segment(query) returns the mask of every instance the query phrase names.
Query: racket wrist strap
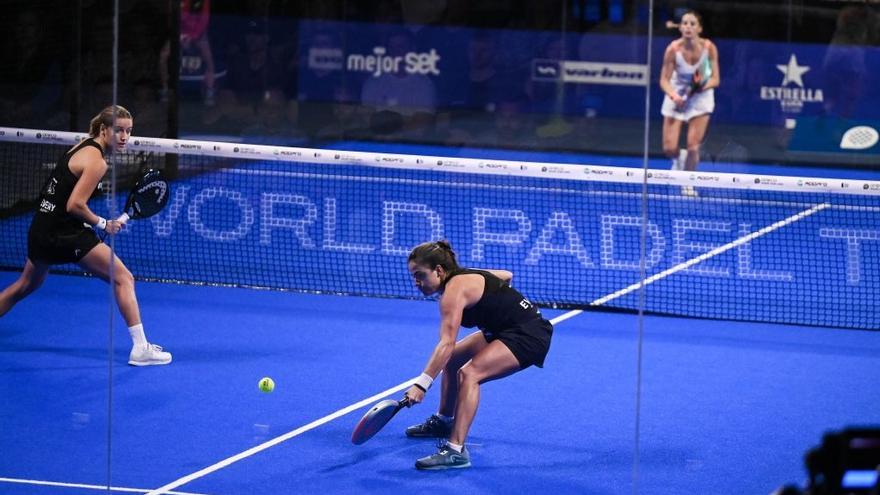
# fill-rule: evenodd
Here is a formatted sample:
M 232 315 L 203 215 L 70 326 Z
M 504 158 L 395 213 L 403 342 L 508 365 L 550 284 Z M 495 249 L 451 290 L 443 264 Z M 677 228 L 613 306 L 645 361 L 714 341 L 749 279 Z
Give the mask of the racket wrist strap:
M 99 230 L 106 230 L 107 222 L 105 218 L 98 216 L 98 220 L 93 227 Z
M 424 372 L 415 380 L 414 385 L 416 386 L 425 392 L 430 388 L 433 382 L 433 378 Z

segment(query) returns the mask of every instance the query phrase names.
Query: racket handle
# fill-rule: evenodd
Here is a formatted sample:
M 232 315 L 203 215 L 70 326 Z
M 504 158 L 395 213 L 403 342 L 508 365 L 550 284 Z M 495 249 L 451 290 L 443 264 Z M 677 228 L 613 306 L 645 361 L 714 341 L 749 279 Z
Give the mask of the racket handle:
M 125 225 L 130 218 L 130 217 L 127 213 L 123 213 L 118 217 L 117 217 L 116 221 Z

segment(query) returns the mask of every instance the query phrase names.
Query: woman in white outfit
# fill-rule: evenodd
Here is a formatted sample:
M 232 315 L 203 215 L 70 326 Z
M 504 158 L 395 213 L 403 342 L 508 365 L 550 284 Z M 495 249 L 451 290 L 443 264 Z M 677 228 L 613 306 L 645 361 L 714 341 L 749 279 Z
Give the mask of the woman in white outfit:
M 707 130 L 711 114 L 714 109 L 714 89 L 720 85 L 720 73 L 717 47 L 709 40 L 701 37 L 702 27 L 702 18 L 696 11 L 688 11 L 682 17 L 678 27 L 682 37 L 671 42 L 665 51 L 659 84 L 665 95 L 661 111 L 664 117 L 663 126 L 663 147 L 665 155 L 673 160 L 673 169 L 695 170 L 699 161 L 699 150 Z M 686 122 L 688 127 L 686 150 L 679 151 L 679 142 L 682 125 Z M 707 80 L 700 69 L 707 61 L 711 71 L 711 75 Z

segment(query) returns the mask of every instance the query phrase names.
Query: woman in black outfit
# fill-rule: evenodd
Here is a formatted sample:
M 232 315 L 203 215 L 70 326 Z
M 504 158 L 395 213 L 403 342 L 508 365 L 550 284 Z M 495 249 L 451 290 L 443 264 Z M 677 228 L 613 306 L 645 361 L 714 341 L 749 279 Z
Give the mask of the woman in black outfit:
M 466 468 L 470 466 L 470 457 L 464 443 L 478 406 L 481 384 L 513 374 L 532 365 L 542 367 L 551 342 L 552 326 L 528 300 L 510 286 L 512 273 L 505 270 L 476 270 L 459 267 L 449 242 L 439 241 L 421 244 L 412 250 L 408 260 L 408 269 L 423 295 L 440 294 L 440 338 L 423 372 L 406 394 L 411 403 L 420 403 L 437 374 L 443 371 L 439 411 L 422 424 L 411 426 L 406 431 L 407 436 L 449 438 L 435 454 L 420 459 L 415 463 L 418 469 Z M 459 326 L 478 327 L 478 331 L 456 342 Z
M 133 276 L 118 257 L 113 255 L 109 246 L 100 241 L 94 230 L 114 235 L 120 231 L 122 223 L 100 217 L 90 210 L 87 203 L 97 189 L 108 167 L 104 155 L 111 150 L 123 150 L 131 135 L 133 120 L 130 112 L 121 106 L 111 106 L 104 109 L 90 121 L 89 137 L 62 155 L 42 190 L 38 207 L 29 230 L 27 260 L 19 278 L 0 293 L 0 316 L 4 315 L 18 302 L 40 287 L 47 275 L 51 265 L 74 263 L 109 283 L 111 266 L 113 262 L 114 295 L 118 306 L 128 326 L 133 344 L 129 359 L 129 365 L 140 366 L 169 364 L 172 358 L 171 354 L 146 340 L 135 293 Z

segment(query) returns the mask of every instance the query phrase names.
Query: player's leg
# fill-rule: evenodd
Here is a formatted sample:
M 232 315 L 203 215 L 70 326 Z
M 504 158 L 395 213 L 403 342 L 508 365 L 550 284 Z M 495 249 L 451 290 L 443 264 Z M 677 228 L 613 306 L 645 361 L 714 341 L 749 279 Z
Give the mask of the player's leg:
M 126 323 L 130 327 L 142 323 L 134 287 L 134 279 L 132 274 L 125 266 L 119 257 L 113 256 L 110 247 L 104 243 L 100 243 L 93 248 L 79 261 L 79 265 L 106 282 L 110 282 L 111 257 L 113 264 L 113 292 L 120 311 Z
M 682 121 L 671 117 L 664 117 L 662 130 L 663 148 L 664 153 L 672 162 L 672 170 L 680 170 L 683 165 L 679 160 L 679 142 L 682 125 Z
M 521 365 L 511 350 L 501 340 L 496 340 L 490 343 L 459 370 L 458 384 L 459 390 L 455 414 L 456 419 L 449 441 L 463 446 L 479 404 L 481 384 L 507 376 L 521 370 Z
M 704 114 L 693 118 L 688 122 L 687 141 L 687 159 L 684 165 L 685 169 L 691 171 L 696 170 L 700 159 L 700 148 L 705 138 L 709 123 L 710 118 L 710 114 Z
M 160 346 L 148 342 L 145 336 L 134 287 L 134 277 L 121 260 L 113 255 L 109 246 L 100 242 L 79 261 L 80 266 L 109 283 L 111 260 L 113 264 L 113 292 L 120 311 L 127 324 L 132 341 L 132 348 L 129 360 L 129 364 L 137 366 L 158 365 L 171 363 L 172 358 L 171 354 L 162 350 Z
M 18 279 L 10 285 L 0 292 L 0 316 L 4 315 L 18 302 L 29 295 L 41 286 L 48 273 L 49 265 L 27 259 L 24 267 Z
M 507 376 L 520 370 L 521 366 L 518 360 L 507 346 L 499 340 L 495 340 L 488 344 L 458 371 L 458 384 L 459 390 L 452 432 L 446 444 L 440 446 L 437 453 L 416 460 L 416 468 L 430 470 L 463 468 L 470 467 L 470 456 L 465 445 L 466 438 L 479 404 L 480 392 L 480 384 Z
M 441 376 L 441 397 L 438 412 L 430 416 L 425 422 L 410 426 L 406 430 L 407 437 L 426 438 L 447 438 L 451 431 L 451 427 L 454 417 L 458 392 L 458 372 L 461 367 L 488 345 L 481 331 L 476 331 L 456 343 L 451 356 Z
M 458 389 L 459 371 L 465 364 L 486 347 L 488 343 L 480 330 L 471 334 L 457 342 L 450 358 L 443 372 L 441 387 L 441 397 L 439 409 L 440 414 L 448 416 L 454 416 L 458 394 Z
M 207 34 L 205 34 L 197 40 L 196 43 L 205 66 L 204 79 L 204 89 L 205 93 L 204 98 L 205 103 L 210 106 L 214 105 L 215 91 L 215 68 L 213 56 L 209 40 Z

